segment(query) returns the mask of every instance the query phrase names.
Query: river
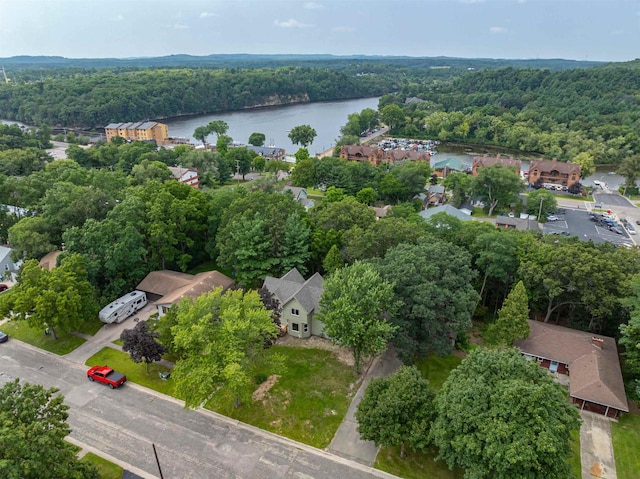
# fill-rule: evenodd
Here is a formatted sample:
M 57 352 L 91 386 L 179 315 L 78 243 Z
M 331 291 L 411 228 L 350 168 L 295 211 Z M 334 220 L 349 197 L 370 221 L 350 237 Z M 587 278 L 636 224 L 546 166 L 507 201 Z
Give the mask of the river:
M 309 103 L 221 113 L 159 120 L 168 125 L 170 137 L 188 137 L 193 144 L 198 142 L 191 137 L 196 127 L 205 125 L 214 120 L 224 120 L 229 126 L 228 135 L 238 142 L 247 143 L 249 136 L 256 131 L 266 135 L 266 144 L 284 148 L 288 154 L 293 154 L 300 147 L 291 143 L 287 133 L 294 127 L 307 124 L 316 130 L 317 136 L 308 148 L 312 155 L 320 153 L 332 147 L 340 135 L 340 128 L 346 123 L 348 114 L 361 112 L 365 108 L 377 109 L 379 97 L 350 100 Z M 215 142 L 215 134 L 210 137 L 210 142 Z

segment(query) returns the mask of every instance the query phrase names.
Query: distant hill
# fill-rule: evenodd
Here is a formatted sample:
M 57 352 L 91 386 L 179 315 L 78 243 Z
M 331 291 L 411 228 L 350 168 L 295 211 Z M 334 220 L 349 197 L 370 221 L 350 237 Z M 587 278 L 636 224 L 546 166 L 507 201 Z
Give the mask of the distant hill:
M 196 56 L 184 54 L 177 54 L 160 57 L 122 58 L 68 58 L 57 56 L 17 56 L 6 58 L 0 58 L 0 65 L 9 71 L 42 69 L 87 68 L 138 68 L 161 67 L 257 68 L 287 66 L 323 67 L 339 70 L 354 64 L 373 64 L 381 66 L 396 66 L 412 68 L 425 68 L 444 67 L 477 70 L 509 67 L 520 68 L 542 68 L 552 70 L 559 70 L 588 68 L 604 64 L 604 62 L 567 60 L 563 59 L 500 59 L 480 58 L 476 59 L 445 57 L 373 56 L 361 55 L 340 56 L 327 54 L 301 55 L 295 54 L 260 55 L 250 54 L 215 54 L 204 56 Z

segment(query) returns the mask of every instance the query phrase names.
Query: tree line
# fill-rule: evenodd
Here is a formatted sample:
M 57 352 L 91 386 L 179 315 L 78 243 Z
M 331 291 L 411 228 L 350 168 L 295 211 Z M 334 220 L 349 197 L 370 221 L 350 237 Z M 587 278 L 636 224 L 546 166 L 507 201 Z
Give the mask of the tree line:
M 445 82 L 435 83 L 423 83 L 418 87 L 383 96 L 380 101 L 380 113 L 382 120 L 392 128 L 392 133 L 409 137 L 436 139 L 446 141 L 499 146 L 539 154 L 546 157 L 569 161 L 581 154 L 589 155 L 595 164 L 619 164 L 625 159 L 640 153 L 638 98 L 640 79 L 640 69 L 634 62 L 581 70 L 553 71 L 526 69 L 518 70 L 511 68 L 473 72 Z M 424 101 L 404 104 L 408 96 L 417 96 Z

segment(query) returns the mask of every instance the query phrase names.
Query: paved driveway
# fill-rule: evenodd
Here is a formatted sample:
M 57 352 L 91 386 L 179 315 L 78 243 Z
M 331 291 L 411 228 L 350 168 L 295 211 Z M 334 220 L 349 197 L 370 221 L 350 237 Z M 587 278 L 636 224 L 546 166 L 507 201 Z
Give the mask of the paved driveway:
M 615 479 L 617 478 L 611 434 L 610 421 L 603 416 L 585 411 L 580 412 L 583 421 L 580 429 L 581 451 L 582 475 L 582 479 L 594 479 L 598 478 L 607 479 Z

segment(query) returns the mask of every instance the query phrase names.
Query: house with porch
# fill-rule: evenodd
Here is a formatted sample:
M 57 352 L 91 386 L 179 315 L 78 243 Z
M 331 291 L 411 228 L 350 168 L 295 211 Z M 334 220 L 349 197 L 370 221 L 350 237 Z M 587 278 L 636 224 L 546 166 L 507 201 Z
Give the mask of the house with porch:
M 156 306 L 159 317 L 164 316 L 170 307 L 185 297 L 194 298 L 218 288 L 222 288 L 223 292 L 235 286 L 234 280 L 217 271 L 208 271 L 194 275 L 168 270 L 152 271 L 139 283 L 136 289 L 145 292 L 150 303 Z
M 318 318 L 319 302 L 323 289 L 323 278 L 318 272 L 306 280 L 297 269 L 293 268 L 281 278 L 267 277 L 262 285 L 279 301 L 281 308 L 281 326 L 289 335 L 299 338 L 307 338 L 313 336 L 327 337 L 324 331 L 324 324 Z
M 529 336 L 523 340 L 516 341 L 515 346 L 519 348 L 526 359 L 535 361 L 541 366 L 556 374 L 569 375 L 569 395 L 572 403 L 576 404 L 580 409 L 598 413 L 611 418 L 617 418 L 621 413 L 629 411 L 615 340 L 613 338 L 576 330 L 552 324 L 529 320 L 531 331 Z
M 180 166 L 175 167 L 168 167 L 174 179 L 175 179 L 179 182 L 184 183 L 195 188 L 199 188 L 199 174 L 197 170 L 192 168 L 187 168 Z

